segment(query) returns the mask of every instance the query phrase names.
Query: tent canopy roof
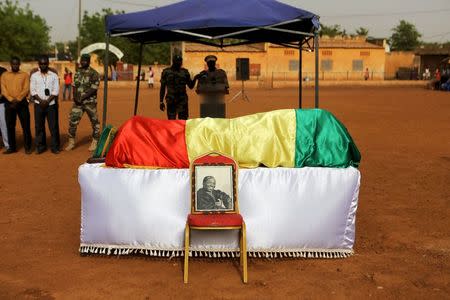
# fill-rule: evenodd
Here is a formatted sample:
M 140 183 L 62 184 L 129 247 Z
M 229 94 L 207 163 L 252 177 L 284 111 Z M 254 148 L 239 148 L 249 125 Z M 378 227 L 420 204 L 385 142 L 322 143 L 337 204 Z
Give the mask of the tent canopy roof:
M 314 31 L 319 28 L 319 17 L 313 13 L 272 0 L 247 0 L 243 1 L 227 0 L 188 0 L 158 8 L 132 13 L 108 16 L 106 20 L 106 31 L 113 36 L 125 36 L 136 42 L 148 43 L 170 41 L 192 41 L 221 46 L 227 46 L 223 44 L 223 38 L 233 38 L 231 42 L 227 40 L 229 45 L 250 42 L 270 42 L 280 44 L 298 42 L 305 37 L 312 36 Z

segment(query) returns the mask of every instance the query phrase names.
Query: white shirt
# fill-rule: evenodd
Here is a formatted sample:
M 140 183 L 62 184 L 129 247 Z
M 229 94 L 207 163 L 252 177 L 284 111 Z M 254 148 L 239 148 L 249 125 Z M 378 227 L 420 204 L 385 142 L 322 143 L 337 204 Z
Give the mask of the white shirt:
M 46 100 L 50 97 L 45 95 L 45 89 L 49 89 L 50 95 L 59 96 L 59 79 L 56 73 L 49 70 L 45 75 L 39 71 L 32 74 L 30 80 L 30 92 L 31 96 L 38 95 L 42 100 Z M 55 100 L 52 100 L 48 105 L 55 105 Z M 34 100 L 35 103 L 39 104 L 40 101 Z

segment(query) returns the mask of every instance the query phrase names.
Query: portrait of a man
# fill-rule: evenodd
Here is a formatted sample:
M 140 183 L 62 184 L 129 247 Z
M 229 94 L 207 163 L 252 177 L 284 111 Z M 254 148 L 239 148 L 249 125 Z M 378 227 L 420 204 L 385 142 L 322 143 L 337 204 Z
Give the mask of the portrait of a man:
M 222 211 L 233 210 L 233 200 L 230 195 L 223 191 L 216 189 L 216 177 L 208 175 L 203 177 L 202 183 L 202 187 L 197 190 L 196 195 L 196 210 L 201 211 Z

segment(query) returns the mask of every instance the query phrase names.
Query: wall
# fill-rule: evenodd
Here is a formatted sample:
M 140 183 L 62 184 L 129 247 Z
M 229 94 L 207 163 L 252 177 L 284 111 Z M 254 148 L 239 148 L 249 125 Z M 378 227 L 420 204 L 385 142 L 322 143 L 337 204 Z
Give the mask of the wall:
M 385 68 L 384 49 L 365 49 L 331 48 L 321 48 L 319 51 L 319 75 L 321 80 L 354 80 L 363 79 L 364 70 L 368 67 L 372 79 L 383 79 L 383 75 Z M 299 54 L 297 50 L 275 47 L 269 47 L 268 56 L 269 66 L 267 71 L 272 72 L 275 80 L 280 79 L 284 72 L 284 77 L 294 79 L 298 79 L 298 70 L 289 71 L 289 61 L 293 60 L 298 61 Z M 314 52 L 303 52 L 302 77 L 307 77 L 313 79 L 315 75 L 314 62 L 315 64 L 315 56 Z M 321 68 L 321 60 L 332 60 L 332 69 L 327 71 Z M 353 71 L 353 60 L 362 60 L 363 71 Z
M 206 68 L 204 57 L 210 54 L 216 55 L 218 58 L 217 65 L 226 71 L 230 80 L 235 79 L 236 65 L 236 58 L 249 58 L 251 65 L 260 64 L 260 76 L 251 76 L 251 80 L 258 80 L 269 86 L 275 81 L 283 81 L 298 80 L 298 64 L 299 54 L 297 49 L 274 46 L 267 46 L 265 51 L 251 52 L 193 51 L 184 51 L 183 56 L 184 59 L 183 64 L 193 75 Z M 321 48 L 319 54 L 319 67 L 322 59 L 332 60 L 332 69 L 328 71 L 321 69 L 319 75 L 321 80 L 362 80 L 364 75 L 364 70 L 368 68 L 372 79 L 380 80 L 384 79 L 385 66 L 385 50 L 375 45 L 373 49 L 355 48 Z M 314 70 L 314 53 L 303 51 L 302 77 L 313 80 L 315 75 Z M 353 60 L 362 60 L 362 71 L 353 71 Z
M 386 73 L 386 79 L 396 78 L 396 72 L 401 68 L 405 68 L 412 69 L 418 67 L 415 62 L 415 55 L 413 51 L 396 51 L 394 52 L 386 53 L 385 59 Z

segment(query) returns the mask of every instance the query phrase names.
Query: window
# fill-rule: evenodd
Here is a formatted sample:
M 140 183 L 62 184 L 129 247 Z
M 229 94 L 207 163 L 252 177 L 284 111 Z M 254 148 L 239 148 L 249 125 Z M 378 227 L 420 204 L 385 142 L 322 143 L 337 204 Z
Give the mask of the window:
M 332 56 L 332 51 L 330 50 L 323 50 L 322 53 L 323 56 Z
M 320 67 L 321 71 L 332 71 L 333 67 L 333 61 L 328 59 L 326 60 L 321 60 L 321 65 Z
M 352 63 L 352 70 L 355 71 L 363 71 L 363 60 L 353 60 Z
M 295 54 L 295 51 L 293 50 L 284 50 L 284 55 L 289 56 L 291 56 Z
M 298 71 L 299 69 L 299 61 L 297 60 L 290 60 L 289 63 L 289 71 Z

